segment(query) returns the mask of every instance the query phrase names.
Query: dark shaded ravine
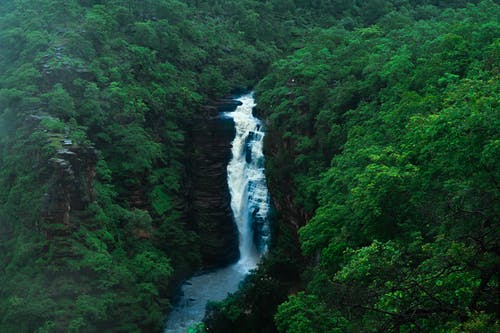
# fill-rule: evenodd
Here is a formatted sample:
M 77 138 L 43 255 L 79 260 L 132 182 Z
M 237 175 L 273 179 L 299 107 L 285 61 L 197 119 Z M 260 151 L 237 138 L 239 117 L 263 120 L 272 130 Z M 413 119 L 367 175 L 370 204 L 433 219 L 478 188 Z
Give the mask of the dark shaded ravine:
M 221 267 L 238 260 L 238 231 L 233 219 L 230 204 L 230 194 L 227 184 L 227 166 L 231 158 L 231 143 L 235 134 L 234 123 L 231 118 L 221 119 L 217 114 L 221 107 L 216 109 L 206 111 L 193 125 L 189 134 L 190 158 L 188 165 L 190 183 L 189 187 L 188 208 L 190 225 L 193 225 L 200 238 L 199 243 L 202 260 L 205 269 Z

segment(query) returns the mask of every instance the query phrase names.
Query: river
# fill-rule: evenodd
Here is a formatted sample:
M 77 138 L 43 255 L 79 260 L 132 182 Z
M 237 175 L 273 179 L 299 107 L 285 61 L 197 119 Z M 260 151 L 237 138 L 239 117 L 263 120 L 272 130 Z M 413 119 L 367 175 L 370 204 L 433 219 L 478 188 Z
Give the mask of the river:
M 260 120 L 252 115 L 252 110 L 256 106 L 252 93 L 241 96 L 237 100 L 243 103 L 233 112 L 224 112 L 219 116 L 233 119 L 235 126 L 235 135 L 232 145 L 232 157 L 227 167 L 227 182 L 231 197 L 231 207 L 234 219 L 239 231 L 239 246 L 240 258 L 236 263 L 227 267 L 193 277 L 184 283 L 182 287 L 182 296 L 167 319 L 165 333 L 185 333 L 189 327 L 199 322 L 204 318 L 207 301 L 221 301 L 230 293 L 237 291 L 239 284 L 250 271 L 256 267 L 262 255 L 266 250 L 269 233 L 268 217 L 270 208 L 270 199 L 265 179 L 263 147 L 264 131 Z

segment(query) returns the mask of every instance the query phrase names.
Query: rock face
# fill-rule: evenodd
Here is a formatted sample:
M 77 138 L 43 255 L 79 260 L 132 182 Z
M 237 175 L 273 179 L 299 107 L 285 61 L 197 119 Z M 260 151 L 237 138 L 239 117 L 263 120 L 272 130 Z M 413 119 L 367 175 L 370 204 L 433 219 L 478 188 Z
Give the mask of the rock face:
M 45 206 L 43 215 L 45 235 L 47 239 L 53 239 L 65 236 L 77 229 L 85 211 L 89 203 L 94 201 L 94 196 L 92 184 L 95 174 L 95 167 L 97 160 L 97 155 L 95 151 L 92 147 L 77 147 L 67 143 L 64 148 L 57 151 L 57 157 L 51 158 L 49 161 L 52 172 L 52 176 L 49 182 L 49 186 L 48 191 L 45 196 Z
M 241 102 L 230 97 L 228 97 L 217 101 L 213 103 L 219 112 L 231 112 L 235 110 L 237 106 L 242 105 L 242 102 Z
M 216 116 L 218 108 L 207 108 L 205 113 L 197 123 L 193 124 L 189 138 L 190 148 L 190 159 L 188 167 L 190 185 L 188 202 L 190 203 L 188 218 L 199 234 L 202 258 L 205 268 L 219 267 L 235 261 L 239 258 L 238 241 L 238 231 L 233 219 L 230 204 L 230 196 L 227 181 L 227 166 L 231 156 L 231 142 L 235 136 L 234 123 L 231 119 L 220 118 Z M 229 107 L 225 103 L 224 112 Z M 231 107 L 236 108 L 234 102 Z

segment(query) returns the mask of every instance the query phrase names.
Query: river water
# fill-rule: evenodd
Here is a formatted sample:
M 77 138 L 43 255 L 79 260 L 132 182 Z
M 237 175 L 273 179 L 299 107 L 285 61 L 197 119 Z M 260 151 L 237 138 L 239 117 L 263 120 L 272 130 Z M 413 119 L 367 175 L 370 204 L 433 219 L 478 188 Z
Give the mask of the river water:
M 199 322 L 204 318 L 206 302 L 223 300 L 228 294 L 236 291 L 240 283 L 249 272 L 256 267 L 262 255 L 266 250 L 269 233 L 268 217 L 270 208 L 270 199 L 265 179 L 263 147 L 264 131 L 260 120 L 253 116 L 252 112 L 255 102 L 252 94 L 248 94 L 236 99 L 242 103 L 235 111 L 222 113 L 220 117 L 227 117 L 234 120 L 236 133 L 232 145 L 232 157 L 227 168 L 228 177 L 227 182 L 231 197 L 231 207 L 234 219 L 239 231 L 239 246 L 240 258 L 236 263 L 224 268 L 193 277 L 182 285 L 182 296 L 167 319 L 165 333 L 184 333 L 191 326 Z

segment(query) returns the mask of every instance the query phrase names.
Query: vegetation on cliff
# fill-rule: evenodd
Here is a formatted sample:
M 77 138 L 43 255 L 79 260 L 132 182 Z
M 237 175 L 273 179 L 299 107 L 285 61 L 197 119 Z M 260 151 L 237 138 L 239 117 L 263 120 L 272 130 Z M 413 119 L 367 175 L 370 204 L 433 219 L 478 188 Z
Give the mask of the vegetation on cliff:
M 307 224 L 299 230 L 302 253 L 317 259 L 308 269 L 305 292 L 299 293 L 280 306 L 275 317 L 279 332 L 449 332 L 493 332 L 498 330 L 499 286 L 499 162 L 500 97 L 499 65 L 500 7 L 492 2 L 482 2 L 477 6 L 442 12 L 427 12 L 428 18 L 418 20 L 424 13 L 418 10 L 413 13 L 397 13 L 380 19 L 376 25 L 347 32 L 337 27 L 319 32 L 306 47 L 276 64 L 272 72 L 259 86 L 259 102 L 268 117 L 271 129 L 279 132 L 281 139 L 271 144 L 274 165 L 289 165 L 288 174 L 269 174 L 272 181 L 291 181 L 295 190 L 294 204 L 303 209 Z
M 218 236 L 205 233 L 211 226 L 197 225 L 190 219 L 189 162 L 195 152 L 187 135 L 209 109 L 205 105 L 231 90 L 256 85 L 258 108 L 267 125 L 266 147 L 268 183 L 277 209 L 271 253 L 241 291 L 222 303 L 211 305 L 207 326 L 217 332 L 496 332 L 499 328 L 499 148 L 500 7 L 497 1 L 463 1 L 371 0 L 360 1 L 244 0 L 198 1 L 73 0 L 3 0 L 0 9 L 0 332 L 160 332 L 176 280 L 203 266 L 212 265 L 201 252 L 200 239 L 212 244 Z
M 185 135 L 199 118 L 203 105 L 235 88 L 245 88 L 261 76 L 278 51 L 275 43 L 264 44 L 258 35 L 273 38 L 280 26 L 259 26 L 236 17 L 248 17 L 242 11 L 250 11 L 259 3 L 228 2 L 220 14 L 218 5 L 207 11 L 179 1 L 112 1 L 6 0 L 0 4 L 0 332 L 119 332 L 160 331 L 169 308 L 174 281 L 215 262 L 203 262 L 199 244 L 217 241 L 217 236 L 198 232 L 212 227 L 190 221 L 187 161 L 193 157 L 185 155 L 192 150 Z
M 288 260 L 290 251 L 275 252 L 239 294 L 214 308 L 209 325 L 217 331 L 257 332 L 264 327 L 266 331 L 293 332 L 491 332 L 499 330 L 499 188 L 500 72 L 499 51 L 500 21 L 498 4 L 490 0 L 462 8 L 443 8 L 428 5 L 403 7 L 367 21 L 358 16 L 348 16 L 328 29 L 315 29 L 307 36 L 305 44 L 289 56 L 274 63 L 270 72 L 257 86 L 258 109 L 267 122 L 267 170 L 269 186 L 284 223 L 289 225 L 292 234 L 298 231 L 300 246 L 307 264 L 297 255 Z M 302 275 L 298 281 L 293 274 L 284 280 L 277 267 L 295 268 Z M 256 304 L 271 308 L 270 302 L 280 304 L 275 314 L 262 314 Z M 280 296 L 286 288 L 291 295 L 285 303 L 269 295 Z

